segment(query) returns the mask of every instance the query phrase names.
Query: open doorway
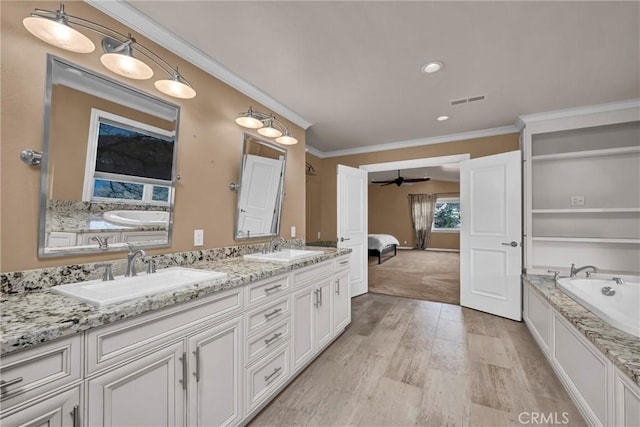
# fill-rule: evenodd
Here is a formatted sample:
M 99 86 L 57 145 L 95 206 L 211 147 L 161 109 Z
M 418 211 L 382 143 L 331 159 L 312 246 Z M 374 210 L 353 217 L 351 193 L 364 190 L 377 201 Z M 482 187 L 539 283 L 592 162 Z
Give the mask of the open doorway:
M 369 292 L 456 304 L 460 304 L 460 181 L 459 162 L 468 159 L 470 155 L 459 155 L 359 166 L 368 171 L 368 213 L 369 247 L 379 249 L 370 251 L 368 266 L 368 277 Z M 427 209 L 431 217 L 424 218 L 414 210 Z M 420 220 L 429 224 L 428 229 L 419 225 Z M 413 224 L 421 231 L 417 235 Z M 380 249 L 384 244 L 388 245 L 380 253 Z M 397 246 L 390 250 L 392 244 Z

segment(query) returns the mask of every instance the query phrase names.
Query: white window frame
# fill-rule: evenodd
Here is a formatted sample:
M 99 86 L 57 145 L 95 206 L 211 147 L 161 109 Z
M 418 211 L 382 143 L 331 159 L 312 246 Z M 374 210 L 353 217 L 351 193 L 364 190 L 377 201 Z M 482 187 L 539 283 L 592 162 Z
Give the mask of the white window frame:
M 138 204 L 168 205 L 172 197 L 172 185 L 171 181 L 116 174 L 102 173 L 96 174 L 95 170 L 99 132 L 99 127 L 102 120 L 132 128 L 169 138 L 175 138 L 175 132 L 153 126 L 98 109 L 92 107 L 91 112 L 83 188 L 83 201 L 110 202 L 116 202 Z M 139 184 L 143 185 L 143 195 L 141 200 L 94 197 L 93 193 L 96 179 Z M 169 187 L 168 201 L 160 201 L 152 200 L 154 186 Z
M 456 228 L 435 228 L 435 217 L 432 223 L 431 232 L 436 233 L 460 233 L 460 227 Z M 443 202 L 447 203 L 448 202 L 454 202 L 460 204 L 460 197 L 441 197 L 443 198 L 438 197 L 436 200 L 436 205 Z

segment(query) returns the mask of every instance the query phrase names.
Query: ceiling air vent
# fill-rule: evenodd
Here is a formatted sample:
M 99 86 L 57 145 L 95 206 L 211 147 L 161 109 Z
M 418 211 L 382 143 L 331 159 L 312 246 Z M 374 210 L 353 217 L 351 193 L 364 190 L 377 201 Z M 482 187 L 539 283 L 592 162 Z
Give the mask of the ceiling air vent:
M 465 98 L 450 101 L 450 105 L 452 106 L 464 104 L 486 100 L 486 95 L 478 95 L 480 96 L 476 96 Z

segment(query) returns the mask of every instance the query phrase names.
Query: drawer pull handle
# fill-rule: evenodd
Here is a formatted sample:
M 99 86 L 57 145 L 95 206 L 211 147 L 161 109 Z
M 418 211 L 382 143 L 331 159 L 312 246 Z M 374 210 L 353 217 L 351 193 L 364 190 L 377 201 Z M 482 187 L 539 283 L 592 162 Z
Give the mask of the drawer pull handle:
M 335 290 L 336 295 L 340 295 L 340 279 L 336 279 L 336 292 Z
M 196 370 L 193 374 L 196 378 L 196 382 L 200 382 L 200 347 L 198 346 L 195 351 L 193 351 L 194 356 L 195 354 L 196 362 Z
M 178 358 L 182 363 L 182 378 L 178 380 L 182 385 L 183 389 L 186 390 L 187 388 L 187 367 L 186 352 L 183 352 L 182 356 Z
M 272 378 L 282 370 L 282 367 L 277 367 L 279 368 L 275 368 L 273 372 L 271 374 L 267 375 L 264 376 L 264 378 L 265 382 L 269 382 Z
M 80 421 L 80 415 L 79 406 L 75 405 L 73 408 L 72 412 L 70 414 L 72 417 L 73 423 L 73 427 L 79 427 L 81 426 Z
M 278 289 L 282 287 L 282 284 L 278 284 L 268 288 L 264 289 L 265 293 L 268 293 L 274 290 Z
M 264 315 L 266 319 L 270 319 L 271 317 L 279 314 L 282 310 L 281 308 L 278 308 L 269 313 L 265 313 Z
M 23 381 L 23 377 L 19 377 L 8 381 L 0 380 L 0 389 L 2 389 L 2 392 L 6 392 L 7 391 L 3 389 L 6 387 L 11 386 L 19 383 Z
M 345 265 L 350 261 L 348 260 L 344 260 L 338 263 L 341 265 Z
M 270 345 L 273 341 L 278 340 L 282 335 L 282 333 L 280 332 L 275 334 L 274 335 L 274 336 L 270 338 L 264 340 L 266 345 Z

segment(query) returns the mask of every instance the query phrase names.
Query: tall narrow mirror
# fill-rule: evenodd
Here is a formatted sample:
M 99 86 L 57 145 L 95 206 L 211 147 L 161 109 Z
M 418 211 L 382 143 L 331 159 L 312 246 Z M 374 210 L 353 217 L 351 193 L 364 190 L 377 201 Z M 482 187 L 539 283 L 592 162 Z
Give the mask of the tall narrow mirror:
M 236 240 L 271 236 L 278 235 L 280 230 L 280 219 L 284 190 L 284 177 L 286 162 L 286 150 L 274 144 L 257 138 L 249 134 L 244 134 L 243 152 L 241 161 L 240 182 L 236 213 L 236 223 L 234 236 Z
M 179 107 L 49 54 L 48 59 L 45 101 L 45 116 L 41 173 L 39 256 L 46 257 L 125 250 L 130 242 L 137 247 L 165 247 L 170 244 L 171 238 Z

